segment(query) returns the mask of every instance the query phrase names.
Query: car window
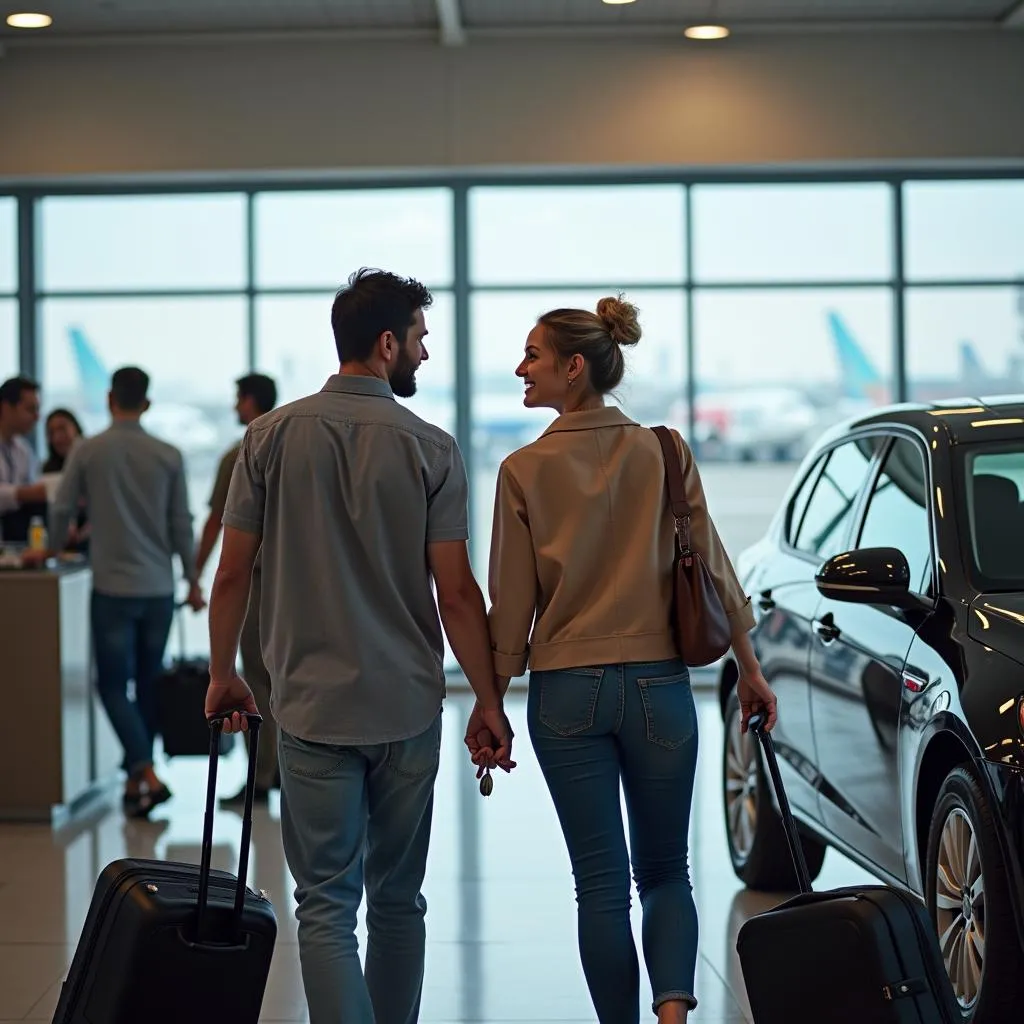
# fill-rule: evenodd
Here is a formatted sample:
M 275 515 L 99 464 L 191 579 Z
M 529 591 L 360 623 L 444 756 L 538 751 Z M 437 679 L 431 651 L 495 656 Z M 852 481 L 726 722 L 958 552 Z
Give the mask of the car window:
M 785 533 L 787 542 L 795 547 L 798 531 L 800 527 L 806 507 L 813 492 L 817 476 L 825 457 L 816 461 L 791 501 L 787 513 L 786 528 Z
M 1024 530 L 1024 505 L 1021 500 L 1024 487 L 1024 449 L 1018 443 L 995 450 L 970 450 L 966 453 L 967 477 L 967 506 L 970 544 L 976 569 L 983 576 L 980 585 L 986 589 L 1005 590 L 1018 590 L 1024 587 L 1024 546 L 1020 543 Z
M 815 486 L 797 535 L 796 548 L 826 560 L 843 550 L 856 503 L 865 481 L 870 463 L 878 443 L 877 438 L 866 438 L 842 444 L 832 450 Z
M 915 443 L 905 438 L 897 438 L 889 451 L 871 494 L 857 547 L 895 547 L 903 553 L 909 563 L 911 584 L 916 589 L 921 589 L 929 569 L 931 554 L 931 540 L 927 501 L 927 469 L 923 453 Z

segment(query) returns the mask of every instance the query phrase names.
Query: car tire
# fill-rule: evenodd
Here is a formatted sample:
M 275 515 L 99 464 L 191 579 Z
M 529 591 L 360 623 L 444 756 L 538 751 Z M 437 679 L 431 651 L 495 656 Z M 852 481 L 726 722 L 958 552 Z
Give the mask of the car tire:
M 761 762 L 755 736 L 740 731 L 740 709 L 737 695 L 733 691 L 726 704 L 722 781 L 727 842 L 734 872 L 749 889 L 777 892 L 791 892 L 799 887 L 783 826 L 772 800 L 769 780 Z M 816 839 L 801 834 L 801 843 L 810 878 L 814 880 L 821 871 L 827 846 Z
M 1020 949 L 1011 904 L 1010 890 L 990 804 L 974 773 L 962 766 L 949 773 L 939 792 L 929 829 L 926 876 L 926 904 L 938 931 L 940 946 L 964 1020 L 976 1024 L 1002 1024 L 1019 1016 L 1024 992 L 1024 957 Z M 982 949 L 980 956 L 976 940 L 980 936 Z M 939 884 L 940 871 L 943 877 L 941 892 Z

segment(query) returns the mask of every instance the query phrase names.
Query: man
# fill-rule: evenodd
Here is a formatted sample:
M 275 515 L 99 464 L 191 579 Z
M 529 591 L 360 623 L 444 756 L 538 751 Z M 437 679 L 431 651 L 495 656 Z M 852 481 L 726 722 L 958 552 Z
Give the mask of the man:
M 231 483 L 224 519 L 224 541 L 211 599 L 211 680 L 206 713 L 258 707 L 234 667 L 253 562 L 262 540 L 264 585 L 262 590 L 263 654 L 271 677 L 273 712 L 278 724 L 282 782 L 281 821 L 286 859 L 296 884 L 300 955 L 311 1024 L 407 1024 L 417 1019 L 423 978 L 426 903 L 420 891 L 425 871 L 439 751 L 444 680 L 442 627 L 498 738 L 497 762 L 510 771 L 512 733 L 495 683 L 484 602 L 470 567 L 467 549 L 467 479 L 459 451 L 452 437 L 393 400 L 415 394 L 417 367 L 426 359 L 424 311 L 433 300 L 422 284 L 380 271 L 361 270 L 333 301 L 332 325 L 341 366 L 320 392 L 261 417 L 247 429 Z M 360 969 L 354 928 L 365 881 L 368 936 L 365 973 Z M 236 712 L 228 721 L 232 732 L 246 727 L 246 719 Z
M 195 611 L 204 607 L 193 558 L 192 519 L 189 509 L 183 456 L 178 449 L 147 434 L 139 421 L 150 406 L 147 396 L 149 379 L 143 370 L 128 366 L 114 373 L 108 398 L 112 421 L 108 429 L 79 443 L 69 456 L 51 513 L 51 548 L 60 551 L 83 498 L 91 525 L 91 557 L 93 580 L 91 616 L 99 695 L 125 752 L 124 766 L 128 774 L 124 803 L 127 815 L 142 818 L 172 795 L 154 772 L 152 752 L 154 736 L 158 730 L 156 685 L 174 612 L 173 554 L 177 554 L 190 587 L 187 601 Z M 135 701 L 128 700 L 127 682 L 135 680 Z
M 24 377 L 13 377 L 0 385 L 0 538 L 9 542 L 23 542 L 27 539 L 29 522 L 33 515 L 46 515 L 46 486 L 39 480 L 40 472 L 38 459 L 32 447 L 25 439 L 34 429 L 40 418 L 39 384 Z
M 247 610 L 241 634 L 240 649 L 244 677 L 253 693 L 264 723 L 259 745 L 255 785 L 255 802 L 266 802 L 271 789 L 279 787 L 276 727 L 270 710 L 270 679 L 263 662 L 260 640 L 261 559 L 258 553 L 253 571 Z M 197 574 L 200 578 L 220 534 L 222 519 L 232 473 L 241 445 L 240 440 L 227 451 L 220 462 L 209 503 L 210 511 L 201 535 L 197 560 Z M 269 376 L 253 373 L 236 380 L 237 394 L 235 408 L 240 424 L 246 426 L 275 407 L 277 400 L 276 383 Z M 237 793 L 221 801 L 221 806 L 236 808 L 244 805 L 245 785 Z

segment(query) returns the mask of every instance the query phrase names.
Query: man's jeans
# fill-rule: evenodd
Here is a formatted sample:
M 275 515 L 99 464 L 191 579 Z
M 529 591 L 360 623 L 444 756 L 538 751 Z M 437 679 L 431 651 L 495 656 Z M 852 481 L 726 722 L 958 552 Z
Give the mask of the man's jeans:
M 285 855 L 296 885 L 299 952 L 310 1024 L 412 1024 L 418 1017 L 424 970 L 426 902 L 420 890 L 424 877 L 430 836 L 434 785 L 440 756 L 441 712 L 428 729 L 418 736 L 398 742 L 352 747 L 310 743 L 279 730 L 279 757 L 282 778 L 281 821 Z M 355 930 L 365 879 L 368 939 L 364 972 L 360 966 Z
M 152 763 L 154 737 L 158 730 L 156 684 L 163 665 L 164 654 L 174 612 L 174 596 L 138 598 L 108 595 L 93 591 L 91 602 L 91 617 L 98 692 L 110 721 L 124 749 L 123 767 L 130 773 Z M 135 680 L 135 701 L 129 700 L 127 690 L 128 679 Z
M 646 664 L 635 663 L 530 673 L 527 722 L 537 758 L 552 796 L 567 845 L 576 884 L 579 944 L 582 964 L 598 1020 L 604 1024 L 628 1024 L 639 1020 L 639 981 L 637 957 L 630 924 L 630 854 L 643 913 L 643 950 L 654 998 L 653 1009 L 668 1000 L 684 1000 L 692 1009 L 699 925 L 688 873 L 688 831 L 698 746 L 696 711 L 685 663 L 675 660 Z M 625 795 L 631 840 L 627 851 L 621 812 L 620 783 Z

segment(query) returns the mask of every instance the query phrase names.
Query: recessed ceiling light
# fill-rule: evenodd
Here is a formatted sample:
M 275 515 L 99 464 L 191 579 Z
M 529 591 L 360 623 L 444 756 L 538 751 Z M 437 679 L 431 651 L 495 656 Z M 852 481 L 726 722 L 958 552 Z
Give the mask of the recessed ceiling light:
M 730 35 L 730 31 L 726 26 L 709 24 L 707 25 L 697 25 L 688 27 L 684 32 L 685 36 L 692 39 L 705 40 L 714 40 L 726 38 Z
M 603 0 L 604 3 L 608 5 L 622 5 L 634 2 L 634 0 Z
M 24 29 L 40 29 L 49 27 L 53 20 L 51 16 L 42 13 L 22 12 L 9 14 L 6 19 L 7 25 L 13 28 Z

